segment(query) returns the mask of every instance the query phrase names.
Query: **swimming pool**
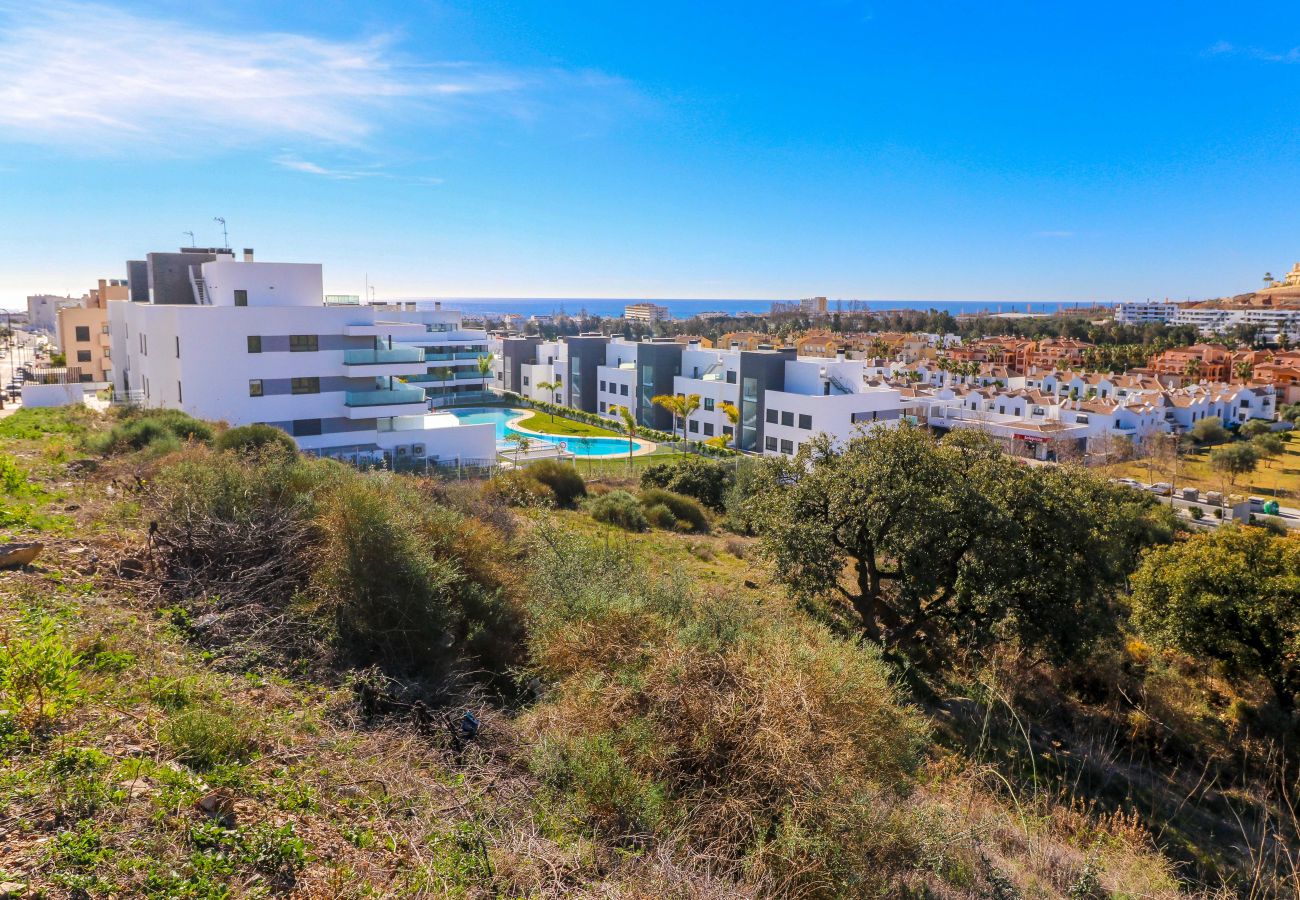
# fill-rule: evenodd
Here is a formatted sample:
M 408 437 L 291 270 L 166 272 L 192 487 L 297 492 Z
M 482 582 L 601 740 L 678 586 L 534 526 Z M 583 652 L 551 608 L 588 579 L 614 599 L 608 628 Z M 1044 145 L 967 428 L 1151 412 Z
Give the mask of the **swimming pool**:
M 507 453 L 516 445 L 507 439 L 510 434 L 522 434 L 534 440 L 557 445 L 568 452 L 580 457 L 593 457 L 626 455 L 629 451 L 629 439 L 617 437 L 579 437 L 548 434 L 541 430 L 517 430 L 512 423 L 529 415 L 529 411 L 510 408 L 458 408 L 445 411 L 467 424 L 490 423 L 494 425 L 499 449 Z M 632 452 L 638 452 L 646 446 L 642 441 L 632 441 Z

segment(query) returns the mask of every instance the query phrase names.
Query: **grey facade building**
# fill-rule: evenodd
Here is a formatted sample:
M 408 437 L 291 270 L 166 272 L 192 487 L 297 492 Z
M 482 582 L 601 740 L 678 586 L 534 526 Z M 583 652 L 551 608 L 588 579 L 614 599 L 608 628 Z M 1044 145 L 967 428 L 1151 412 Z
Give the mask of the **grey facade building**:
M 740 428 L 737 443 L 738 450 L 758 452 L 763 451 L 763 437 L 765 418 L 766 391 L 783 391 L 785 387 L 785 362 L 795 360 L 795 348 L 784 348 L 780 350 L 766 349 L 740 352 L 739 374 L 740 388 L 739 394 Z
M 536 348 L 543 340 L 538 336 L 506 336 L 501 338 L 502 378 L 498 386 L 502 390 L 520 394 L 524 393 L 522 381 L 521 366 L 536 363 Z
M 671 339 L 657 339 L 637 344 L 637 394 L 636 417 L 640 425 L 668 432 L 673 428 L 673 416 L 671 412 L 654 404 L 652 398 L 658 395 L 672 395 L 674 391 L 674 379 L 681 371 L 683 345 Z
M 597 412 L 598 368 L 605 364 L 607 347 L 610 340 L 608 336 L 597 334 L 566 337 L 568 364 L 564 387 L 567 392 L 567 402 L 569 406 L 591 413 Z

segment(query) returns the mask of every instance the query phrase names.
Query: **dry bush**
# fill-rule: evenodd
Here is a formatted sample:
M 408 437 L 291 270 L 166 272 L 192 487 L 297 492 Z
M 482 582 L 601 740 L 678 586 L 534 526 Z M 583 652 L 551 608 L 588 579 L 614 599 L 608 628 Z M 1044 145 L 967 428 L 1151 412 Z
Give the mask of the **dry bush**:
M 537 744 L 533 768 L 603 835 L 633 844 L 676 843 L 733 875 L 760 880 L 781 895 L 825 896 L 862 890 L 913 858 L 917 842 L 904 794 L 927 731 L 918 714 L 903 704 L 878 654 L 804 622 L 776 625 L 730 603 L 696 601 L 670 581 L 616 590 L 601 567 L 609 552 L 551 534 L 533 564 L 562 578 L 572 578 L 585 561 L 596 566 L 538 615 L 531 647 L 535 671 L 553 686 L 546 700 L 522 719 L 523 731 Z M 581 602 L 584 590 L 593 591 L 605 601 Z

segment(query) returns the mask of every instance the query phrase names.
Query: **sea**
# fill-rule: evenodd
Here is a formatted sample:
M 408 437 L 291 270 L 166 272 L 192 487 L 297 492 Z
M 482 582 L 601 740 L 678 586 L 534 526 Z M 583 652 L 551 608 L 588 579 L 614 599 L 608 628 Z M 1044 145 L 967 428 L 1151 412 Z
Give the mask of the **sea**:
M 500 298 L 412 297 L 405 300 L 440 301 L 443 307 L 480 315 L 518 314 L 523 316 L 564 314 L 575 316 L 584 312 L 589 316 L 620 317 L 628 304 L 650 302 L 666 307 L 674 319 L 688 319 L 703 313 L 720 312 L 735 316 L 743 313 L 768 314 L 774 302 L 792 302 L 766 299 L 554 298 Z M 962 314 L 1016 314 L 1047 315 L 1069 309 L 1111 305 L 1116 301 L 1040 301 L 866 300 L 830 299 L 828 303 L 828 312 L 912 310 L 921 312 L 946 311 L 955 316 Z

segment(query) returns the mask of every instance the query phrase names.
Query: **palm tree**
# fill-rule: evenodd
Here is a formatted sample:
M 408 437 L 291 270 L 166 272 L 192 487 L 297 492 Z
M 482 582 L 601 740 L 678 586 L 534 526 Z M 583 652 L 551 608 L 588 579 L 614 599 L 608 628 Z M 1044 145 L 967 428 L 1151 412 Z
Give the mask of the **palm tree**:
M 546 390 L 548 394 L 548 402 L 552 404 L 552 409 L 550 413 L 551 421 L 554 422 L 554 392 L 559 390 L 561 383 L 558 379 L 554 381 L 536 381 L 536 387 Z
M 492 377 L 492 365 L 496 356 L 491 352 L 478 356 L 476 360 L 478 371 L 481 377 L 487 379 Z
M 1235 374 L 1243 382 L 1248 381 L 1253 373 L 1253 364 L 1247 360 L 1240 360 L 1235 367 Z
M 630 474 L 632 468 L 633 448 L 638 426 L 634 415 L 627 406 L 619 405 L 613 405 L 612 410 L 619 418 L 624 430 L 628 436 L 628 470 Z
M 673 419 L 671 430 L 675 441 L 677 423 L 677 419 L 682 415 L 684 398 L 673 395 L 662 394 L 664 395 L 656 395 L 651 398 L 651 403 L 668 411 L 672 414 Z
M 1202 364 L 1201 360 L 1197 359 L 1191 359 L 1184 365 L 1184 375 L 1193 380 L 1198 378 L 1201 370 Z
M 683 435 L 683 440 L 687 442 L 687 426 L 689 421 L 689 417 L 697 411 L 701 405 L 701 396 L 698 394 L 690 394 L 682 399 Z
M 719 406 L 720 411 L 725 415 L 733 430 L 730 439 L 730 443 L 736 443 L 738 436 L 739 425 L 741 416 L 739 408 L 735 405 L 729 402 L 723 401 Z M 725 448 L 728 436 L 724 434 L 723 447 Z
M 1266 272 L 1263 277 L 1263 279 L 1266 288 L 1269 287 L 1274 280 L 1274 277 L 1271 272 Z

